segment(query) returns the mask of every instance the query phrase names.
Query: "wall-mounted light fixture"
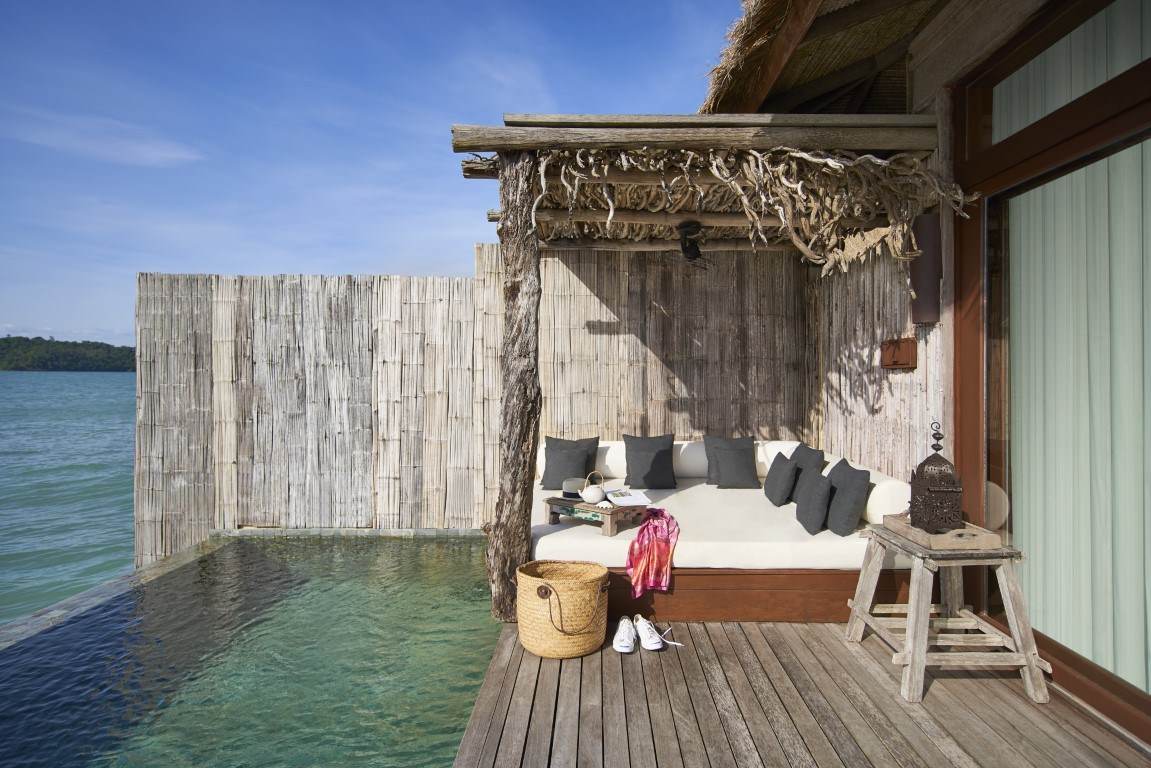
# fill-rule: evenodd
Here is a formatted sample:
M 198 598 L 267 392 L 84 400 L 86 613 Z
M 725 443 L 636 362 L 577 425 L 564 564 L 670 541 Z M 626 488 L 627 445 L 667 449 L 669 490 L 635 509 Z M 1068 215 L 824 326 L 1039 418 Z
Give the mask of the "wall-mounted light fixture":
M 940 219 L 938 212 L 924 213 L 917 217 L 913 225 L 913 231 L 921 254 L 910 262 L 909 275 L 911 286 L 916 296 L 911 303 L 911 311 L 912 321 L 917 324 L 936 324 L 940 318 L 940 297 L 942 270 L 942 257 Z

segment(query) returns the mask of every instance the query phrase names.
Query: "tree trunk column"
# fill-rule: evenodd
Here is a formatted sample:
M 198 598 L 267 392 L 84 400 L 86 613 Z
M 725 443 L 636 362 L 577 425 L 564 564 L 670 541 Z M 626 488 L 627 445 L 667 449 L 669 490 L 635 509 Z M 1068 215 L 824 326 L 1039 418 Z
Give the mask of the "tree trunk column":
M 500 448 L 501 471 L 500 490 L 493 523 L 488 528 L 487 568 L 492 594 L 492 615 L 500 621 L 516 620 L 515 570 L 531 557 L 531 510 L 542 397 L 538 369 L 538 335 L 541 288 L 538 243 L 530 219 L 535 196 L 537 158 L 532 152 L 508 152 L 499 154 L 500 202 L 503 213 L 499 229 L 501 249 L 504 301 L 504 329 L 500 361 L 502 388 Z

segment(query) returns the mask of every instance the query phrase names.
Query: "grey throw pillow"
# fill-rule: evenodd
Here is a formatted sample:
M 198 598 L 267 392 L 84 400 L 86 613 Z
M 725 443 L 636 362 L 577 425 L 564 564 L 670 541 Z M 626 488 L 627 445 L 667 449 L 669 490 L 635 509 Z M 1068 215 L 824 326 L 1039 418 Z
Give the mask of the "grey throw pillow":
M 800 468 L 794 461 L 780 453 L 774 459 L 764 483 L 764 492 L 767 498 L 776 506 L 783 506 L 789 503 L 797 480 Z
M 718 472 L 717 484 L 719 488 L 759 488 L 759 481 L 755 457 L 755 449 L 753 444 L 747 447 L 714 446 L 713 451 L 713 456 Z M 713 462 L 709 460 L 709 473 Z
M 827 520 L 831 491 L 831 483 L 829 478 L 808 469 L 801 474 L 800 483 L 797 487 L 797 494 L 796 519 L 808 533 L 814 535 L 820 532 L 825 526 Z
M 823 469 L 824 461 L 824 454 L 822 450 L 814 449 L 804 443 L 800 443 L 793 452 L 790 458 L 798 465 L 800 469 L 795 488 L 792 493 L 791 500 L 798 503 L 798 490 L 805 473 L 812 475 L 820 475 Z
M 828 475 L 832 488 L 832 493 L 828 511 L 827 526 L 830 530 L 841 536 L 847 536 L 855 531 L 865 511 L 870 485 L 870 473 L 866 470 L 853 468 L 846 460 L 841 460 L 831 470 Z
M 706 457 L 708 463 L 707 478 L 707 484 L 719 484 L 719 468 L 716 463 L 715 448 L 732 448 L 749 450 L 754 463 L 755 441 L 753 437 L 724 438 L 718 437 L 706 436 L 703 438 Z
M 541 485 L 542 489 L 560 489 L 564 480 L 575 477 L 585 477 L 595 469 L 599 436 L 577 440 L 568 440 L 547 436 L 545 440 L 545 461 Z
M 674 435 L 670 434 L 654 437 L 640 437 L 624 434 L 624 439 L 627 471 L 625 482 L 628 486 L 644 489 L 664 489 L 677 487 L 673 464 L 673 451 Z

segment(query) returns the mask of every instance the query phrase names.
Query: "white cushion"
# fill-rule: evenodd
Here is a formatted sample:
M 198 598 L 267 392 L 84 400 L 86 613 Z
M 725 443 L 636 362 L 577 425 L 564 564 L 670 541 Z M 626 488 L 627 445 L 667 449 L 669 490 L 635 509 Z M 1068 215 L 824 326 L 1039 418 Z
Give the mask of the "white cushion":
M 775 508 L 760 489 L 718 489 L 697 478 L 681 480 L 677 489 L 645 491 L 655 505 L 667 509 L 680 524 L 680 536 L 673 560 L 677 568 L 813 569 L 860 569 L 867 542 L 856 533 L 843 538 L 827 530 L 811 537 L 795 519 L 794 503 Z M 557 525 L 547 525 L 543 500 L 555 492 L 536 490 L 533 513 L 533 552 L 536 559 L 590 560 L 611 567 L 624 567 L 637 526 L 628 527 L 613 537 L 602 536 L 600 526 L 561 517 Z M 890 557 L 884 566 L 908 568 L 908 561 Z M 605 483 L 610 488 L 623 486 L 618 479 Z

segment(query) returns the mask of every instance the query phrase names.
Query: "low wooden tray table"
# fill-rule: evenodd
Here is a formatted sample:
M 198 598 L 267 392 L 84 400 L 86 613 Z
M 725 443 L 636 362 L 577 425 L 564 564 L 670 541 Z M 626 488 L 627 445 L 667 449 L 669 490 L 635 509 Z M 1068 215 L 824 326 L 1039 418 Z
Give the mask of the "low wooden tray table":
M 549 524 L 557 524 L 561 515 L 585 521 L 602 523 L 601 535 L 614 537 L 618 532 L 620 523 L 635 522 L 641 521 L 647 509 L 646 506 L 611 507 L 606 510 L 580 500 L 561 497 L 550 497 L 545 500 Z
M 1019 550 L 1003 546 L 985 549 L 938 549 L 926 547 L 883 526 L 871 525 L 861 535 L 869 539 L 854 598 L 847 603 L 851 610 L 846 629 L 846 641 L 859 642 L 867 625 L 894 650 L 893 663 L 902 665 L 901 694 L 909 703 L 922 701 L 926 666 L 976 667 L 999 666 L 1018 667 L 1028 696 L 1039 704 L 1050 700 L 1043 673 L 1052 671 L 1049 663 L 1039 657 L 1014 563 L 1023 557 Z M 964 605 L 962 567 L 975 565 L 994 567 L 1010 630 L 1009 636 Z M 912 558 L 909 604 L 873 604 L 877 582 L 888 550 Z M 938 571 L 941 582 L 941 604 L 931 604 L 933 580 Z M 929 645 L 941 648 L 939 652 L 928 652 Z M 977 650 L 942 650 L 972 647 Z

